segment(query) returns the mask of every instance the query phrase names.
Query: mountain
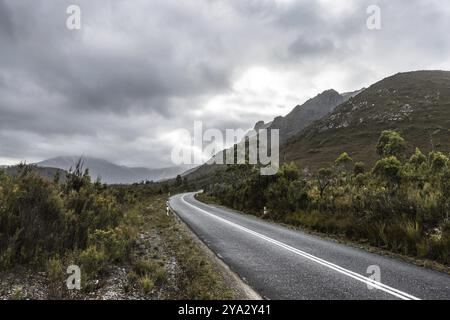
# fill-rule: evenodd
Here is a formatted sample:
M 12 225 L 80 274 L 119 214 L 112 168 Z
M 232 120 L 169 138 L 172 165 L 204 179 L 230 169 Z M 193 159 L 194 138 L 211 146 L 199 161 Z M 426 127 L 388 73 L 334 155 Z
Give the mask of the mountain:
M 330 90 L 325 91 L 301 105 L 297 105 L 291 112 L 284 117 L 280 116 L 276 118 L 271 122 L 266 123 L 263 121 L 258 121 L 253 128 L 257 132 L 262 129 L 280 129 L 280 145 L 286 144 L 288 140 L 300 132 L 306 127 L 315 121 L 325 116 L 334 110 L 340 104 L 350 99 L 365 89 L 341 94 L 331 88 Z M 225 170 L 226 166 L 214 164 L 205 164 L 183 174 L 191 180 L 206 181 L 210 175 L 215 173 L 221 170 Z M 248 132 L 247 137 L 253 134 Z
M 301 131 L 313 122 L 322 118 L 334 110 L 334 108 L 348 100 L 362 91 L 362 90 L 340 94 L 332 89 L 325 91 L 301 105 L 297 105 L 291 112 L 284 117 L 280 116 L 276 118 L 266 125 L 262 120 L 255 124 L 255 130 L 257 131 L 261 129 L 280 129 L 280 144 L 284 143 Z
M 59 174 L 59 180 L 60 182 L 64 182 L 66 178 L 66 174 L 67 172 L 61 169 L 49 167 L 40 167 L 32 165 L 29 168 L 45 179 L 53 181 L 57 173 Z M 19 173 L 20 167 L 21 166 L 15 165 L 13 166 L 0 166 L 0 170 L 4 170 L 8 175 L 15 176 Z
M 410 153 L 416 145 L 426 152 L 435 149 L 445 152 L 450 152 L 450 72 L 446 71 L 417 71 L 413 72 L 400 73 L 382 80 L 335 108 L 333 112 L 310 125 L 291 139 L 281 149 L 281 158 L 286 162 L 294 161 L 302 168 L 307 167 L 314 170 L 323 165 L 330 164 L 343 152 L 348 152 L 353 159 L 371 164 L 377 159 L 375 148 L 381 131 L 391 129 L 399 131 L 409 144 Z
M 108 161 L 90 157 L 82 157 L 83 167 L 89 169 L 91 177 L 95 179 L 100 176 L 102 182 L 110 184 L 129 184 L 146 180 L 151 180 L 156 181 L 168 179 L 175 177 L 188 169 L 185 167 L 171 167 L 159 169 L 152 169 L 141 167 L 129 167 L 117 165 Z M 58 157 L 42 161 L 35 164 L 39 167 L 47 167 L 58 168 L 64 170 L 68 170 L 75 167 L 76 164 L 80 157 L 74 156 L 69 156 L 67 157 Z

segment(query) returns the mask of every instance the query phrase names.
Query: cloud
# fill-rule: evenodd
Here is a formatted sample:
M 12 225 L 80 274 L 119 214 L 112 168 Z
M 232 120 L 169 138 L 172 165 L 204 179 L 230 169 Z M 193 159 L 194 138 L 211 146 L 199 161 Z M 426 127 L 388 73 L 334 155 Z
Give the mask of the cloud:
M 355 90 L 396 72 L 417 69 L 450 69 L 450 41 L 446 35 L 450 26 L 450 5 L 443 1 L 409 1 L 407 5 L 394 1 L 376 1 L 382 10 L 382 31 L 369 31 L 366 27 L 366 8 L 374 1 L 232 0 L 151 0 L 48 1 L 42 0 L 0 0 L 0 159 L 37 161 L 51 156 L 81 154 L 103 157 L 122 164 L 146 166 L 169 166 L 172 141 L 164 138 L 180 128 L 193 129 L 194 120 L 203 120 L 205 127 L 230 128 L 250 128 L 258 119 L 269 120 L 322 91 L 331 88 L 341 91 Z M 82 30 L 70 31 L 65 27 L 67 6 L 78 4 L 82 11 Z

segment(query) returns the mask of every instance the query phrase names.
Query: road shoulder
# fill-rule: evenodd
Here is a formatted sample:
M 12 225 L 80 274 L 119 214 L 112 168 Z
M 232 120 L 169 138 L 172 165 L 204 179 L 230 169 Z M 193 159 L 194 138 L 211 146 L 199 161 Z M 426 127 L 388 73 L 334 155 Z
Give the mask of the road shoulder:
M 252 288 L 219 257 L 207 246 L 187 224 L 181 219 L 173 208 L 170 208 L 176 219 L 179 224 L 191 235 L 193 240 L 198 244 L 205 254 L 214 264 L 215 269 L 220 275 L 223 279 L 226 284 L 233 292 L 236 300 L 263 300 L 263 298 Z

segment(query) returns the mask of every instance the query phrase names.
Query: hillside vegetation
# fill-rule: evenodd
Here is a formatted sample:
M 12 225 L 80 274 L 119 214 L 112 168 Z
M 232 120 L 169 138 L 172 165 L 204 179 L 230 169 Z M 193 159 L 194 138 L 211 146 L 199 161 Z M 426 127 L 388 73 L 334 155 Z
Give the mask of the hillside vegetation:
M 332 163 L 344 149 L 356 161 L 361 161 L 373 166 L 377 158 L 375 150 L 379 135 L 384 130 L 394 130 L 400 132 L 407 140 L 407 149 L 411 154 L 417 146 L 426 153 L 436 149 L 450 153 L 450 71 L 416 71 L 414 72 L 400 73 L 382 80 L 363 90 L 340 95 L 333 90 L 326 91 L 302 105 L 296 107 L 285 117 L 280 117 L 269 123 L 258 122 L 254 128 L 280 129 L 280 162 L 285 163 L 295 162 L 303 171 L 314 172 L 321 167 Z M 210 176 L 226 169 L 226 165 L 205 164 L 185 175 L 191 182 L 207 183 Z
M 375 151 L 378 137 L 381 131 L 390 129 L 400 132 L 408 142 L 407 150 L 412 153 L 417 146 L 426 153 L 433 150 L 450 151 L 450 71 L 419 71 L 398 74 L 380 81 L 339 106 L 330 114 L 309 126 L 282 146 L 281 153 L 284 162 L 294 162 L 300 167 L 314 171 L 324 165 L 331 163 L 344 149 L 355 161 L 363 161 L 372 166 L 377 158 Z
M 92 183 L 88 171 L 83 169 L 79 162 L 75 169 L 67 173 L 62 184 L 57 176 L 51 180 L 43 178 L 33 167 L 21 166 L 14 176 L 0 170 L 0 299 L 42 299 L 55 298 L 62 299 L 211 299 L 232 298 L 233 294 L 226 285 L 210 259 L 205 254 L 182 224 L 172 215 L 166 215 L 167 192 L 179 192 L 190 187 L 179 178 L 174 184 L 158 184 L 150 183 L 111 187 L 98 182 Z M 78 265 L 81 269 L 81 291 L 66 289 L 66 268 L 71 265 Z
M 236 209 L 252 213 L 265 218 L 298 226 L 302 226 L 328 234 L 333 234 L 405 255 L 433 260 L 450 266 L 450 171 L 448 154 L 436 151 L 425 154 L 418 148 L 411 154 L 407 143 L 397 131 L 383 131 L 374 146 L 373 154 L 378 158 L 372 166 L 353 160 L 348 153 L 342 153 L 331 165 L 323 167 L 312 174 L 304 175 L 294 163 L 284 164 L 276 176 L 261 176 L 258 168 L 250 165 L 241 165 L 231 166 L 224 172 L 217 173 L 211 183 L 205 186 L 206 198 Z M 264 207 L 267 207 L 267 214 L 263 215 Z

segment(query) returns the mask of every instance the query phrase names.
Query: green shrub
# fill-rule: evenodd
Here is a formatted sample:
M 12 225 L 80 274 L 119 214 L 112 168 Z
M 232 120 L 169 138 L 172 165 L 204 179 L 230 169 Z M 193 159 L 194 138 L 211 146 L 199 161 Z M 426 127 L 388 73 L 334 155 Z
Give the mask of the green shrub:
M 159 266 L 158 262 L 151 260 L 144 259 L 140 259 L 134 263 L 134 270 L 139 276 L 149 275 L 153 274 L 159 267 Z
M 164 262 L 159 260 L 154 260 L 142 259 L 134 262 L 134 271 L 138 276 L 143 277 L 149 277 L 155 284 L 160 285 L 166 282 L 167 278 L 167 274 Z
M 61 260 L 58 258 L 50 258 L 47 263 L 47 277 L 49 285 L 48 287 L 49 289 L 48 298 L 53 298 L 58 299 L 62 298 L 63 292 L 63 288 L 65 287 L 64 278 L 63 268 Z
M 2 202 L 0 206 L 0 254 L 4 263 L 9 260 L 9 263 L 16 262 L 22 263 L 29 262 L 44 262 L 46 259 L 39 254 L 45 252 L 60 252 L 63 247 L 63 242 L 60 236 L 61 231 L 64 225 L 64 216 L 62 202 L 52 184 L 44 180 L 35 174 L 26 172 L 21 174 L 13 179 L 2 179 L 2 190 L 0 198 Z
M 99 248 L 104 251 L 108 258 L 112 262 L 117 262 L 124 261 L 128 256 L 130 252 L 132 242 L 132 238 L 121 228 L 117 228 L 113 230 L 95 230 L 89 237 L 89 244 Z
M 60 259 L 58 258 L 52 258 L 48 260 L 47 265 L 47 276 L 50 282 L 57 282 L 61 280 L 62 279 L 63 271 L 62 263 Z
M 138 282 L 140 287 L 145 294 L 150 294 L 153 289 L 155 284 L 151 278 L 147 276 L 142 276 L 144 277 L 139 278 Z
M 34 264 L 45 265 L 50 258 L 56 256 L 63 256 L 78 250 L 84 251 L 88 246 L 92 245 L 105 254 L 108 261 L 117 262 L 127 259 L 135 236 L 135 220 L 132 215 L 125 221 L 123 212 L 112 190 L 97 183 L 92 183 L 87 171 L 82 172 L 82 167 L 79 163 L 75 170 L 67 175 L 65 183 L 61 185 L 38 176 L 29 166 L 21 166 L 17 175 L 13 176 L 8 176 L 0 170 L 0 267 L 9 268 L 17 264 Z
M 79 256 L 79 262 L 81 267 L 82 273 L 86 275 L 88 279 L 95 277 L 101 273 L 101 272 L 105 271 L 108 265 L 108 259 L 106 254 L 103 249 L 99 249 L 95 246 L 89 246 L 86 250 L 82 251 Z

